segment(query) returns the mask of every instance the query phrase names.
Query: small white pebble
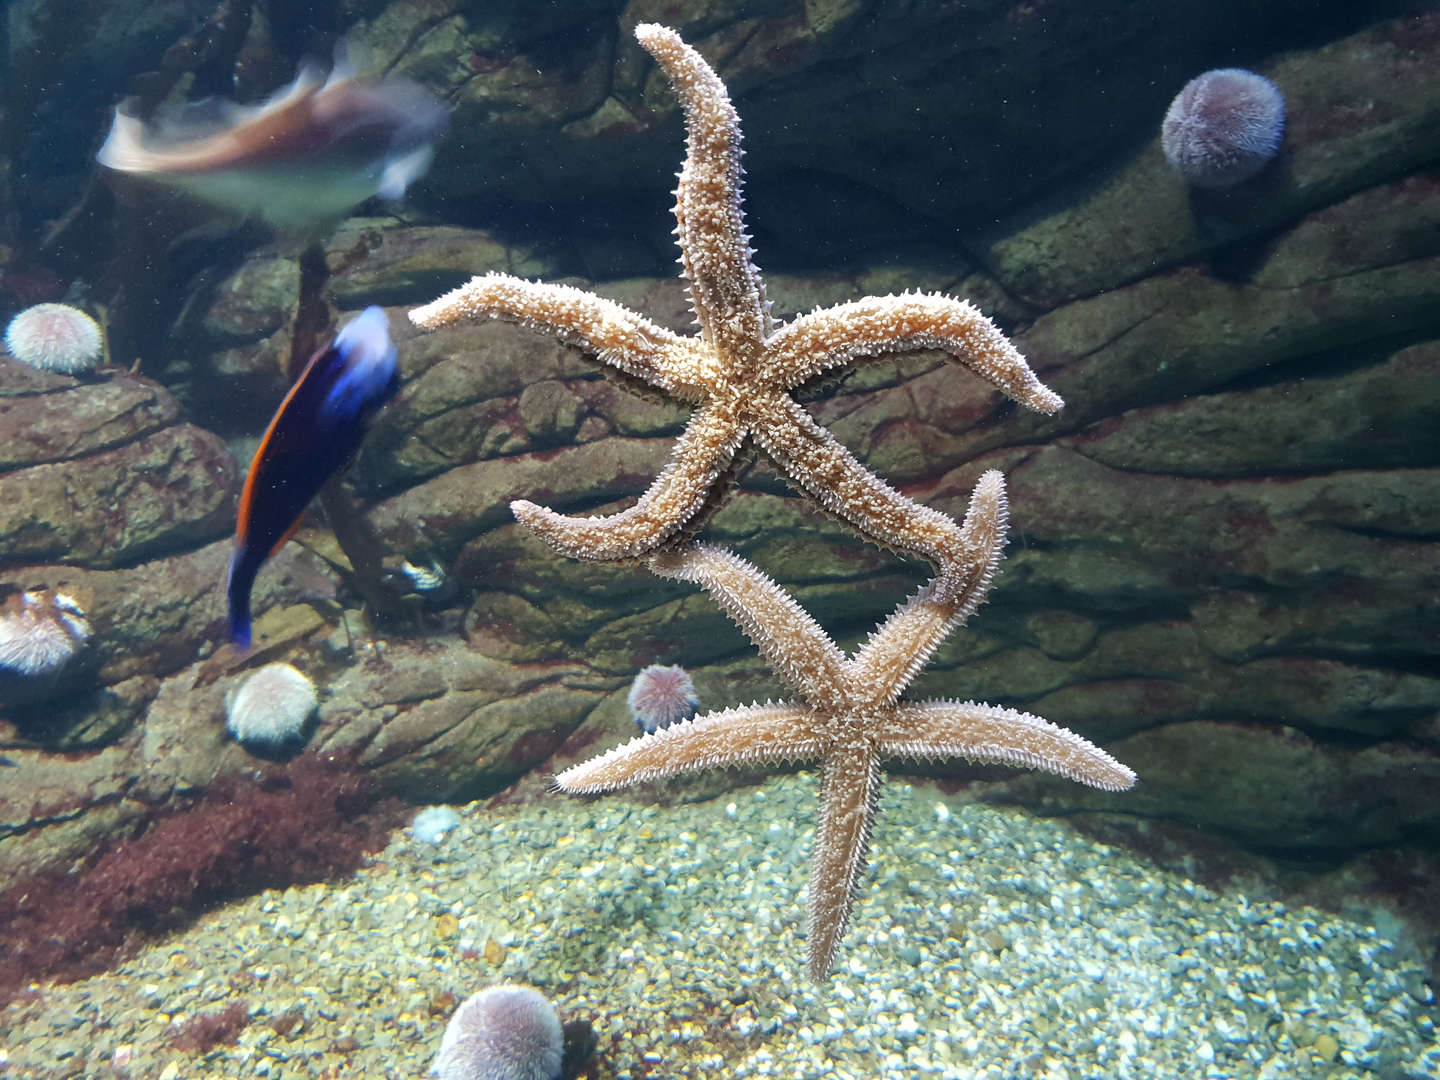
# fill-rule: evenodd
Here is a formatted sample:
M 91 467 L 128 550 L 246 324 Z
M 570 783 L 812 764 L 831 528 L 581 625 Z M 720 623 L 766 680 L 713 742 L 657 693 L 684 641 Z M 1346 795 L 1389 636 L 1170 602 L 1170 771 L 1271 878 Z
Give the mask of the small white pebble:
M 460 822 L 459 815 L 449 806 L 431 806 L 418 812 L 409 827 L 412 837 L 420 843 L 439 844 Z

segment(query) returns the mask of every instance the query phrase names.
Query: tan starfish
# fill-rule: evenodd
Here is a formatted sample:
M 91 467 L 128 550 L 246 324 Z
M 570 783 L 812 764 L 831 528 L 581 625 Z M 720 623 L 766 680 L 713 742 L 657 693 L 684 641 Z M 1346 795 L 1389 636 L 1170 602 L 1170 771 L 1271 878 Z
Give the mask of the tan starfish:
M 935 578 L 895 610 L 850 659 L 797 603 L 756 567 L 721 548 L 696 544 L 650 558 L 649 565 L 659 575 L 700 583 L 738 624 L 795 692 L 800 701 L 725 709 L 645 735 L 557 775 L 556 786 L 569 793 L 592 793 L 703 769 L 751 764 L 819 760 L 821 764 L 820 808 L 809 883 L 807 951 L 811 977 L 825 977 L 847 924 L 858 879 L 865 866 L 881 780 L 880 763 L 885 758 L 961 758 L 1040 768 L 1101 789 L 1120 790 L 1132 786 L 1135 773 L 1083 738 L 1036 716 L 1003 707 L 945 700 L 906 702 L 899 697 L 945 638 L 981 603 L 1001 555 L 1007 527 L 1003 476 L 991 470 L 978 481 L 959 539 L 959 559 L 942 564 Z
M 927 349 L 942 350 L 1023 404 L 1048 414 L 1063 406 L 1060 398 L 1041 383 L 1009 340 L 977 309 L 964 300 L 919 293 L 872 297 L 812 312 L 778 327 L 773 323 L 742 219 L 739 120 L 719 76 L 674 31 L 642 23 L 635 35 L 669 76 L 683 104 L 688 131 L 687 156 L 677 187 L 676 230 L 699 337 L 680 336 L 613 302 L 571 287 L 487 273 L 409 314 L 418 327 L 436 328 L 467 318 L 501 318 L 553 334 L 696 409 L 665 468 L 632 508 L 605 518 L 571 518 L 524 500 L 511 504 L 516 517 L 565 555 L 591 559 L 629 558 L 652 553 L 680 539 L 702 509 L 716 498 L 716 485 L 746 438 L 752 438 L 801 488 L 838 516 L 878 542 L 941 562 L 958 554 L 959 528 L 950 517 L 914 503 L 865 468 L 794 400 L 791 391 L 820 373 L 870 357 Z

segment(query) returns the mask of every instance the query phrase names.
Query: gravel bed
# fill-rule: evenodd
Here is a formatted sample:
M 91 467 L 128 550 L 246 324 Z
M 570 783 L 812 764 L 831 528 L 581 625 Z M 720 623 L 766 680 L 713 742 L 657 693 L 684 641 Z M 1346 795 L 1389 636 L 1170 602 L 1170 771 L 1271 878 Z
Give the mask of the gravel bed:
M 441 844 L 422 844 L 403 832 L 353 880 L 262 894 L 214 911 L 98 978 L 36 991 L 0 1012 L 0 1077 L 179 1077 L 364 1078 L 424 1076 L 455 1000 L 503 979 L 535 984 L 558 1005 L 563 1020 L 588 1019 L 600 1040 L 593 1078 L 955 1078 L 961 1080 L 1206 1077 L 1402 1078 L 1440 1075 L 1429 988 L 1419 966 L 1371 928 L 1318 912 L 1213 891 L 1082 837 L 1064 824 L 947 800 L 900 783 L 886 789 L 869 870 L 833 977 L 820 986 L 807 980 L 803 955 L 803 897 L 816 794 L 813 776 L 786 776 L 708 803 L 656 809 L 628 797 L 553 800 L 512 808 L 469 807 Z M 170 1046 L 176 1024 L 239 1000 L 251 1014 L 236 1043 L 198 1054 Z

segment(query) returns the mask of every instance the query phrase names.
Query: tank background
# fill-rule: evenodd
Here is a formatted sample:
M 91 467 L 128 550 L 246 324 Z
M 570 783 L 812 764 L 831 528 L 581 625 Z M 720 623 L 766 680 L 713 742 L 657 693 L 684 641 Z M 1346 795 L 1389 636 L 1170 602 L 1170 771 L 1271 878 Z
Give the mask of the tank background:
M 1023 706 L 1102 741 L 1144 777 L 1134 794 L 1097 798 L 1041 778 L 949 770 L 939 782 L 1069 819 L 1206 875 L 1242 874 L 1308 892 L 1344 909 L 1428 916 L 1440 819 L 1436 580 L 1440 237 L 1440 17 L 1431 6 L 1168 4 L 1164 19 L 1118 4 L 995 3 L 957 5 L 797 4 L 669 5 L 665 17 L 714 61 L 734 93 L 747 137 L 747 209 L 778 316 L 867 293 L 922 285 L 969 296 L 999 318 L 1070 406 L 1053 421 L 1019 415 L 938 358 L 874 366 L 815 397 L 814 412 L 877 471 L 954 515 L 980 469 L 1001 466 L 1012 481 L 1013 543 L 993 597 L 916 690 Z M 241 465 L 221 442 L 255 434 L 281 394 L 301 276 L 295 250 L 164 194 L 110 189 L 90 163 L 116 101 L 221 93 L 260 97 L 345 33 L 454 102 L 452 136 L 404 216 L 353 220 L 326 243 L 336 309 L 388 304 L 408 381 L 351 478 L 392 552 L 441 561 L 464 603 L 358 661 L 335 626 L 335 577 L 293 545 L 266 572 L 255 606 L 274 609 L 264 659 L 292 659 L 323 686 L 316 751 L 350 753 L 388 789 L 418 802 L 540 792 L 544 774 L 629 731 L 622 698 L 633 672 L 650 662 L 684 664 L 708 707 L 778 693 L 743 641 L 703 597 L 632 571 L 567 563 L 517 531 L 504 507 L 518 495 L 585 512 L 631 499 L 666 457 L 682 412 L 637 401 L 566 349 L 509 326 L 412 336 L 402 310 L 483 269 L 584 278 L 678 329 L 691 321 L 672 269 L 668 189 L 682 150 L 678 111 L 627 35 L 649 5 L 428 5 L 388 4 L 314 6 L 303 25 L 273 5 L 91 3 L 13 3 L 7 13 L 0 174 L 0 317 L 38 300 L 69 299 L 106 309 L 114 360 L 143 374 L 79 382 L 4 365 L 0 402 L 0 580 L 80 593 L 97 633 L 69 694 L 0 721 L 7 784 L 0 796 L 0 880 L 82 859 L 174 797 L 252 763 L 223 737 L 223 692 L 238 675 L 206 663 L 221 632 L 220 582 Z M 854 643 L 922 574 L 805 512 L 762 465 L 710 529 L 790 586 L 826 627 Z M 1257 68 L 1287 93 L 1291 126 L 1276 166 L 1230 194 L 1189 192 L 1159 154 L 1159 117 L 1190 75 L 1230 63 Z M 651 792 L 667 801 L 714 793 L 724 777 Z

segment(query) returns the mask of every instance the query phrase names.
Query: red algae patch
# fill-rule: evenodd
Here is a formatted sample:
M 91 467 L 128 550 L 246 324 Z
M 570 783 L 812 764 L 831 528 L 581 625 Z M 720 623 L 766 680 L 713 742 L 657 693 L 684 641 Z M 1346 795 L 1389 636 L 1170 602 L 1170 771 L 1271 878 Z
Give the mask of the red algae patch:
M 312 882 L 351 873 L 385 843 L 396 813 L 392 803 L 379 804 L 370 778 L 333 759 L 305 756 L 260 776 L 217 779 L 189 808 L 158 814 L 141 834 L 120 843 L 79 872 L 49 872 L 0 891 L 0 1003 L 35 980 L 73 980 L 101 971 L 153 934 L 184 924 L 196 913 L 223 899 L 299 882 Z

